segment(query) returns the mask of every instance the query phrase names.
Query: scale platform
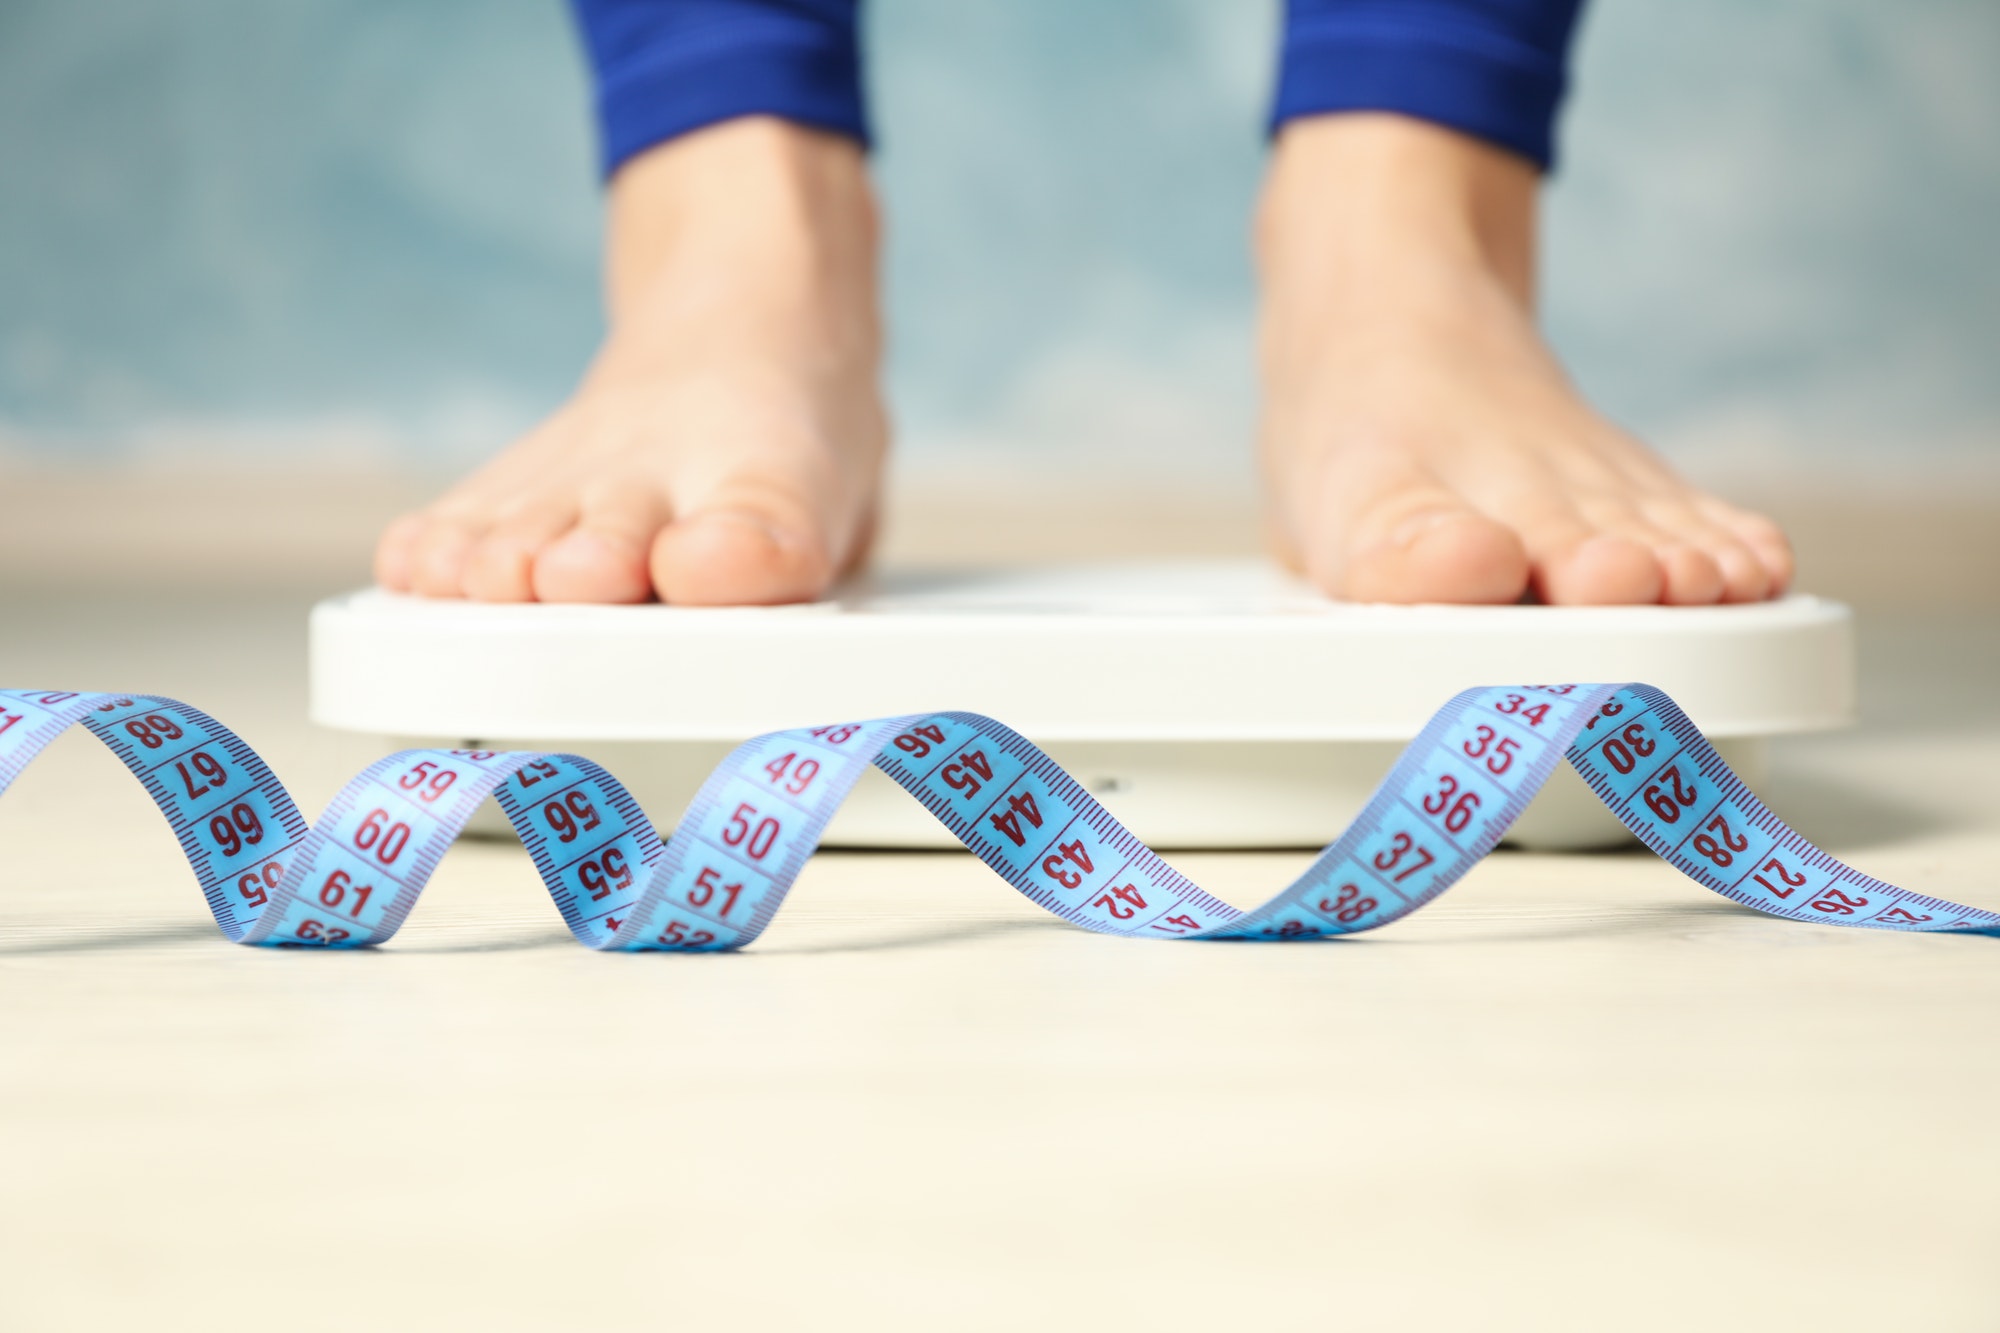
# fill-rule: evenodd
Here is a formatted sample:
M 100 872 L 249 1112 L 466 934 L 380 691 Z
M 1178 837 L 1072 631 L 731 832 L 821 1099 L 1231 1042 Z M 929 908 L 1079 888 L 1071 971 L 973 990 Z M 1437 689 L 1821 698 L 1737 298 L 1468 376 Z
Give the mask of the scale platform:
M 1480 684 L 1639 680 L 1668 690 L 1748 781 L 1758 781 L 1766 738 L 1849 724 L 1855 699 L 1851 613 L 1845 606 L 1800 594 L 1762 604 L 1698 608 L 1412 607 L 1336 603 L 1262 562 L 875 574 L 816 604 L 763 608 L 471 604 L 364 591 L 320 603 L 311 618 L 311 711 L 315 722 L 380 738 L 385 744 L 556 749 L 585 753 L 614 771 L 665 833 L 713 766 L 739 741 L 769 730 L 894 714 L 959 709 L 989 713 L 1036 741 L 1141 838 L 1159 849 L 1321 846 L 1342 831 L 1405 744 L 1454 692 Z M 913 799 L 871 770 L 827 830 L 826 845 L 925 848 L 957 845 Z M 1517 823 L 1509 841 L 1541 850 L 1616 846 L 1630 836 L 1565 765 Z

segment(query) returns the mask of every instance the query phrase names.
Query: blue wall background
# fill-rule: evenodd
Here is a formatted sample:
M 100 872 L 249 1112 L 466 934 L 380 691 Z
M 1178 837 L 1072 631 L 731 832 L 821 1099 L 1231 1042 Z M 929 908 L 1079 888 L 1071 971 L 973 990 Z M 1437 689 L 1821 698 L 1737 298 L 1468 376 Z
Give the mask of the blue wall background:
M 365 450 L 449 465 L 488 451 L 562 397 L 598 331 L 591 134 L 576 48 L 558 0 L 7 0 L 0 8 L 0 434 L 13 448 L 83 458 L 164 445 L 298 456 Z M 1984 0 L 1600 0 L 1588 18 L 1550 222 L 1549 322 L 1580 378 L 1604 405 L 1676 453 L 1861 467 L 1994 451 L 2000 436 L 2000 5 Z M 1239 461 L 1253 408 L 1246 222 L 1258 174 L 1275 7 L 1215 0 L 873 0 L 870 25 L 890 234 L 893 389 L 911 452 L 983 446 Z

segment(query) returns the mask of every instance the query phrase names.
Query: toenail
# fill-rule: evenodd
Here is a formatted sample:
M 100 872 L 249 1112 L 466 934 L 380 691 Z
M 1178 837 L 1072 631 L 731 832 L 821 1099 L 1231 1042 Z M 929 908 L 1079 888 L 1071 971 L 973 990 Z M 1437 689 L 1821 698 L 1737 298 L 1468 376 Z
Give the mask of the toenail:
M 1393 545 L 1405 548 L 1415 543 L 1420 537 L 1442 525 L 1454 516 L 1450 511 L 1434 510 L 1421 513 L 1405 519 L 1391 531 L 1390 540 Z
M 630 558 L 636 555 L 636 550 L 632 545 L 615 539 L 604 533 L 579 529 L 566 534 L 555 546 L 568 548 L 587 558 L 593 559 L 606 554 L 620 558 Z
M 782 549 L 790 544 L 781 532 L 762 516 L 741 510 L 715 510 L 695 515 L 695 522 L 702 523 L 721 521 L 737 525 L 750 530 L 774 546 Z

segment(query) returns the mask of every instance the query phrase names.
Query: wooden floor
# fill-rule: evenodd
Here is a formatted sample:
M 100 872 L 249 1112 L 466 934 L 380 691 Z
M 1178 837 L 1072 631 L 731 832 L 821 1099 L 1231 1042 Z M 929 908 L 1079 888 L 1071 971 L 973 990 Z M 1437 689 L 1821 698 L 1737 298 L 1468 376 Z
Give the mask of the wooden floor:
M 402 937 L 369 955 L 297 955 L 232 948 L 214 930 L 164 824 L 109 756 L 80 734 L 58 743 L 0 804 L 0 1329 L 664 1328 L 1951 1329 L 2000 1328 L 2000 941 L 1904 937 L 1771 922 L 1704 894 L 1646 855 L 1495 856 L 1433 910 L 1359 942 L 1297 946 L 1143 944 L 1094 937 L 1043 916 L 965 855 L 822 855 L 766 938 L 740 957 L 598 957 L 570 943 L 518 847 L 469 843 L 454 849 Z M 1864 727 L 1780 746 L 1768 796 L 1805 831 L 1875 874 L 2000 908 L 2000 618 L 1864 619 Z M 0 595 L 0 682 L 32 687 L 144 689 L 186 697 L 240 729 L 314 810 L 358 764 L 351 747 L 304 724 L 304 597 L 265 591 L 201 601 L 154 590 L 32 593 Z M 1201 883 L 1245 905 L 1281 884 L 1305 858 L 1274 854 L 1177 857 Z

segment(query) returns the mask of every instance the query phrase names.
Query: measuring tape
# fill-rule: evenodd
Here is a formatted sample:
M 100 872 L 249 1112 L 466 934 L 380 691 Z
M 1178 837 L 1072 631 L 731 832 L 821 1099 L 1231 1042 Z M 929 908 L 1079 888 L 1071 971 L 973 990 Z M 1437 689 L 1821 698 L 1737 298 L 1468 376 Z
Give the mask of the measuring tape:
M 1892 930 L 2000 934 L 2000 915 L 1904 890 L 1867 876 L 1810 845 L 1752 796 L 1678 707 L 1650 685 L 1573 685 L 1474 688 L 1451 699 L 1407 748 L 1351 827 L 1275 898 L 1246 913 L 1206 893 L 1153 854 L 1035 745 L 990 717 L 954 711 L 774 732 L 742 744 L 706 779 L 671 840 L 663 842 L 625 789 L 604 769 L 581 756 L 517 751 L 418 749 L 386 756 L 352 779 L 310 828 L 276 777 L 245 743 L 210 717 L 171 698 L 0 690 L 0 792 L 59 734 L 81 721 L 137 775 L 173 827 L 222 932 L 238 944 L 349 948 L 382 943 L 402 926 L 435 866 L 483 800 L 495 797 L 521 837 L 572 934 L 594 950 L 714 951 L 745 946 L 767 927 L 835 810 L 871 762 L 900 784 L 997 873 L 1044 909 L 1096 932 L 1152 939 L 1303 939 L 1351 934 L 1395 922 L 1440 895 L 1492 848 L 1564 757 L 1642 842 L 1704 887 L 1767 914 L 1805 921 Z

